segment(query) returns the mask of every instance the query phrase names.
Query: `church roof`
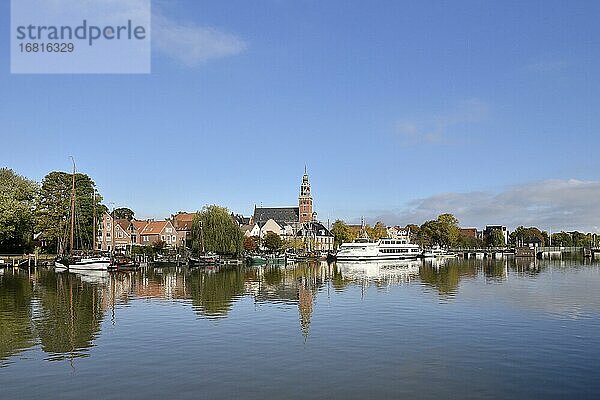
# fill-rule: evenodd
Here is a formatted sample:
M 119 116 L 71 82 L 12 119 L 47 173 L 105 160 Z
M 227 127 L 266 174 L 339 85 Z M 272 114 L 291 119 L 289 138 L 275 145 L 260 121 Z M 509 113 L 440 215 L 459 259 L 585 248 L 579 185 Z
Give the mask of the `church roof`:
M 317 236 L 333 236 L 331 232 L 321 223 L 316 221 L 312 221 L 314 222 L 309 222 L 304 224 L 302 228 L 297 234 L 299 236 L 305 235 L 306 233 L 311 232 Z
M 299 221 L 299 207 L 257 207 L 254 211 L 254 221 L 258 223 L 263 223 L 270 219 L 272 219 L 278 222 L 283 222 L 290 223 Z

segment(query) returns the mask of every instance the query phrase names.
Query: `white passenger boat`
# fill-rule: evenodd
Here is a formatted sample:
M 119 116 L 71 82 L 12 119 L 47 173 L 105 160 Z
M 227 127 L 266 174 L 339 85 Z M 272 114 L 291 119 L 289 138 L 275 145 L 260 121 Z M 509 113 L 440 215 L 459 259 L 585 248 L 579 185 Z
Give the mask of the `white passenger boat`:
M 419 246 L 415 244 L 410 244 L 406 239 L 397 239 L 385 238 L 375 241 L 369 241 L 368 239 L 360 238 L 355 241 L 350 243 L 343 243 L 336 255 L 336 259 L 340 261 L 358 261 L 381 260 L 391 260 L 414 259 L 418 258 L 421 254 L 421 250 Z

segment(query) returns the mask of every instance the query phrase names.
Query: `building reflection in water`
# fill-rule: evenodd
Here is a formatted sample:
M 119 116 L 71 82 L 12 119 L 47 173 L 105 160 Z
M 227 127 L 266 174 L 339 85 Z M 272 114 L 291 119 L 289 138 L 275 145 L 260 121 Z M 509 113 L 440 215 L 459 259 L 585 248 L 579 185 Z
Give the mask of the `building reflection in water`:
M 225 318 L 239 299 L 249 297 L 258 303 L 280 303 L 297 306 L 299 315 L 299 330 L 306 339 L 309 335 L 316 304 L 320 291 L 344 292 L 350 286 L 385 288 L 417 282 L 425 287 L 432 288 L 443 298 L 450 299 L 459 293 L 461 281 L 480 279 L 487 283 L 502 284 L 512 277 L 536 277 L 548 267 L 583 268 L 591 261 L 578 259 L 538 260 L 529 258 L 506 258 L 502 259 L 464 260 L 459 259 L 371 263 L 304 263 L 282 267 L 250 267 L 203 269 L 173 268 L 147 268 L 137 272 L 125 273 L 90 272 L 85 274 L 59 273 L 44 269 L 21 270 L 15 269 L 5 270 L 0 277 L 0 367 L 7 365 L 11 357 L 38 344 L 51 360 L 70 360 L 88 356 L 95 339 L 100 333 L 102 322 L 108 317 L 114 323 L 118 306 L 139 299 L 151 299 L 157 301 L 181 302 L 183 306 L 190 305 L 201 319 Z

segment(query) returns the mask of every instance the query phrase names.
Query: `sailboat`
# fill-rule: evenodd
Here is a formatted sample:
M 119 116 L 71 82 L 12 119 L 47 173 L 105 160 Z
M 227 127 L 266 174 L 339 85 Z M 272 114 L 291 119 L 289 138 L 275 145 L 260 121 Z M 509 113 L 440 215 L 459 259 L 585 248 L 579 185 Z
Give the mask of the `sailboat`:
M 69 253 L 58 256 L 55 262 L 55 267 L 57 268 L 73 270 L 108 270 L 108 268 L 111 263 L 110 257 L 99 255 L 76 255 L 73 253 L 74 247 L 75 210 L 75 179 L 76 169 L 74 159 L 71 157 L 73 164 L 71 199 L 70 230 Z M 96 233 L 95 217 L 94 220 L 93 236 L 95 240 Z
M 188 257 L 188 266 L 192 267 L 201 266 L 211 266 L 216 264 L 219 260 L 218 255 L 211 254 L 207 254 L 204 247 L 203 228 L 201 220 L 199 225 L 200 231 L 200 238 L 201 248 L 199 254 L 193 254 Z

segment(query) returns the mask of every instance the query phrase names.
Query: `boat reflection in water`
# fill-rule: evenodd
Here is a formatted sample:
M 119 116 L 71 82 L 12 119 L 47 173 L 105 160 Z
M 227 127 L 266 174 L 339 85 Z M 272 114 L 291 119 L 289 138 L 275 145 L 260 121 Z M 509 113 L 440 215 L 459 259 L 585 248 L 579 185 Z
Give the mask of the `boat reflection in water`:
M 110 273 L 106 270 L 73 270 L 69 272 L 80 278 L 82 282 L 97 285 L 104 285 L 108 284 L 110 279 Z
M 392 284 L 398 284 L 408 282 L 419 275 L 419 269 L 422 264 L 421 260 L 395 260 L 391 261 L 385 261 L 345 262 L 339 261 L 335 264 L 344 278 L 361 282 L 366 282 L 370 281 L 374 282 Z

